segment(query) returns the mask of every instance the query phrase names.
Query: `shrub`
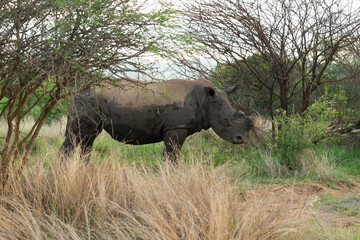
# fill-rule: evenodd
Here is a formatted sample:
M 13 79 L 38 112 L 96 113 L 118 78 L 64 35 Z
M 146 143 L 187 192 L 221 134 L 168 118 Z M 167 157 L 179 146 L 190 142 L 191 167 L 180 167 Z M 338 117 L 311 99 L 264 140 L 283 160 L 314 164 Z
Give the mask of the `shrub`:
M 275 119 L 275 132 L 273 137 L 268 143 L 268 145 L 280 159 L 281 164 L 292 170 L 299 168 L 299 162 L 298 155 L 302 150 L 307 148 L 311 149 L 317 144 L 326 141 L 326 138 L 329 132 L 329 126 L 339 118 L 339 113 L 336 108 L 337 101 L 341 95 L 341 93 L 334 95 L 329 95 L 327 90 L 324 95 L 316 101 L 302 114 L 296 113 L 289 115 L 284 111 L 279 110 Z

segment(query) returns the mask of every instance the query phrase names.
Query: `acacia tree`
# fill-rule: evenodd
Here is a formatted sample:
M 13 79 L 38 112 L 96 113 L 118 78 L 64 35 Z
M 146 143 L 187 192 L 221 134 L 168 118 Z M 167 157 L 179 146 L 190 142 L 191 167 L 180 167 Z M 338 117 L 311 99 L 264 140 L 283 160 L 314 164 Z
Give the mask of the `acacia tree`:
M 96 1 L 78 0 L 74 1 L 56 0 L 10 0 L 0 1 L 0 117 L 7 126 L 6 136 L 1 136 L 0 165 L 0 181 L 5 184 L 9 169 L 21 153 L 22 159 L 19 165 L 21 169 L 25 163 L 35 140 L 49 112 L 60 99 L 95 84 L 105 81 L 110 81 L 114 84 L 125 84 L 114 79 L 125 76 L 126 72 L 133 71 L 149 73 L 150 65 L 140 61 L 142 56 L 148 53 L 162 54 L 166 35 L 165 29 L 171 26 L 171 18 L 173 11 L 163 5 L 160 10 L 156 9 L 143 11 L 144 5 L 132 0 L 108 0 Z M 21 132 L 22 119 L 41 101 L 43 108 L 30 131 L 26 133 Z
M 321 85 L 350 78 L 359 73 L 359 71 L 349 73 L 341 78 L 331 78 L 327 73 L 327 69 L 347 58 L 350 52 L 346 49 L 360 41 L 360 10 L 353 7 L 351 3 L 338 0 L 277 0 L 271 1 L 253 0 L 249 1 L 229 0 L 220 1 L 214 0 L 195 0 L 185 6 L 182 12 L 184 17 L 184 25 L 188 34 L 195 39 L 201 57 L 196 60 L 194 54 L 190 59 L 188 55 L 178 57 L 177 61 L 200 74 L 206 76 L 213 74 L 212 78 L 225 85 L 224 73 L 219 66 L 226 66 L 227 71 L 245 72 L 251 73 L 251 77 L 240 79 L 232 79 L 232 81 L 245 82 L 244 86 L 260 92 L 264 102 L 272 116 L 274 115 L 274 104 L 278 103 L 280 108 L 288 112 L 292 111 L 289 107 L 296 97 L 301 99 L 299 111 L 305 111 L 311 102 L 312 93 Z M 257 65 L 259 61 L 267 65 L 269 69 L 261 68 Z M 254 54 L 260 59 L 256 61 L 249 61 Z M 218 71 L 212 71 L 215 62 L 218 67 Z M 211 61 L 211 65 L 205 60 Z

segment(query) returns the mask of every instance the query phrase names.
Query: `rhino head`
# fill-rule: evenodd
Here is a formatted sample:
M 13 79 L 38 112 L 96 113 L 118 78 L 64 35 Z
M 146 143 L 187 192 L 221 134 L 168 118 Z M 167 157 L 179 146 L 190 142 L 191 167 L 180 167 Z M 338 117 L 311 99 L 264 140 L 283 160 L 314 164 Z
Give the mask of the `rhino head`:
M 232 107 L 230 102 L 228 98 L 228 95 L 236 90 L 237 86 L 233 86 L 223 91 L 217 88 L 209 87 L 204 87 L 206 98 L 206 112 L 208 121 L 211 127 L 215 132 L 218 135 L 225 140 L 235 144 L 241 144 L 246 142 L 247 133 L 253 125 L 253 121 L 252 117 L 246 116 L 241 111 L 237 111 Z

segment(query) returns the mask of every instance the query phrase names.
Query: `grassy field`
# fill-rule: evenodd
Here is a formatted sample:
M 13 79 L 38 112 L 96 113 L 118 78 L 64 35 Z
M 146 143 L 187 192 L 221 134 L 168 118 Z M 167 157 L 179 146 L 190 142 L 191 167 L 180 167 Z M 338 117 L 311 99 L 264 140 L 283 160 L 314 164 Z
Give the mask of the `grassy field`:
M 315 150 L 306 149 L 297 156 L 301 166 L 297 172 L 292 173 L 281 166 L 278 158 L 258 145 L 238 146 L 226 143 L 209 131 L 203 132 L 190 137 L 185 143 L 181 154 L 180 165 L 175 169 L 162 162 L 162 143 L 139 146 L 125 145 L 112 140 L 108 134 L 102 133 L 96 141 L 91 162 L 87 165 L 75 154 L 74 158 L 61 164 L 57 156 L 57 151 L 63 140 L 65 122 L 61 121 L 49 126 L 45 126 L 36 142 L 30 161 L 19 178 L 15 172 L 10 173 L 10 181 L 0 194 L 0 239 L 360 239 L 360 149 L 355 147 L 332 146 L 328 147 L 320 146 Z M 5 129 L 0 128 L 0 135 L 4 135 Z

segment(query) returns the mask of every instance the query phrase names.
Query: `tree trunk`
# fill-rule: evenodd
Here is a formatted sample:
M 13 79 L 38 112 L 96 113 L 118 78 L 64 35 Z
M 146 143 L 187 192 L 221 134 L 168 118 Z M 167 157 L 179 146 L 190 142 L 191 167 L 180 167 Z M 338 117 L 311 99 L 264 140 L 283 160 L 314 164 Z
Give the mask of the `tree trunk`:
M 309 107 L 311 98 L 311 94 L 312 92 L 310 88 L 309 87 L 305 87 L 307 88 L 303 89 L 302 103 L 301 112 L 302 113 Z

